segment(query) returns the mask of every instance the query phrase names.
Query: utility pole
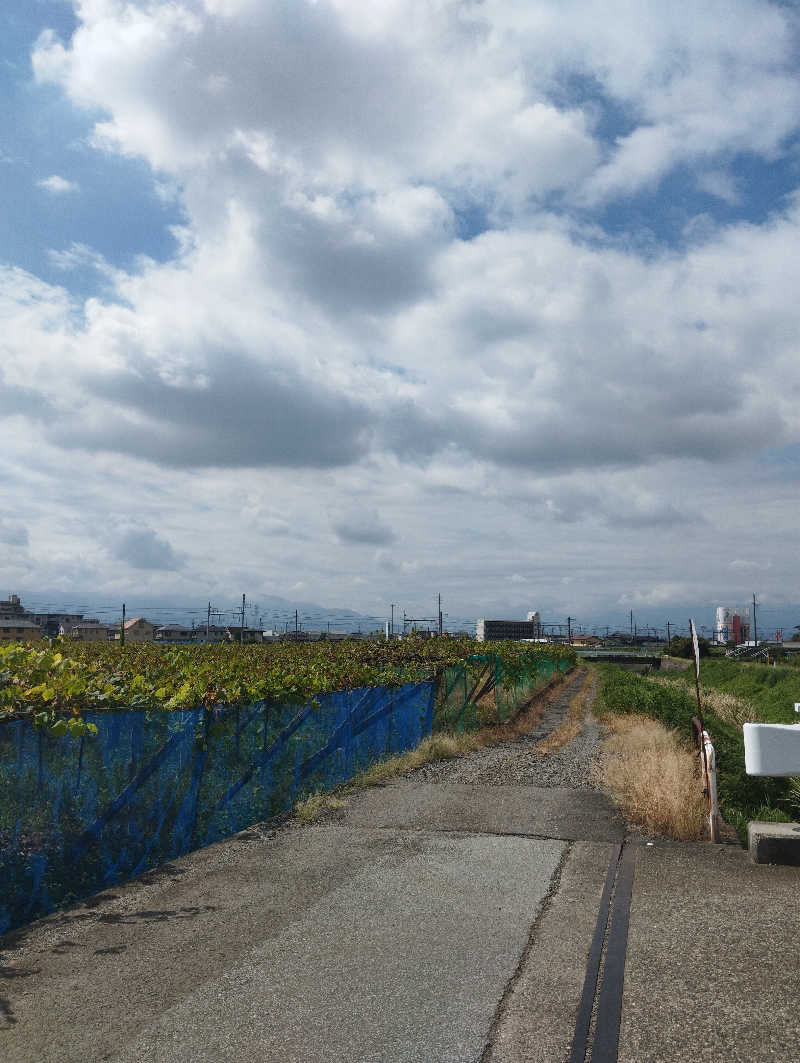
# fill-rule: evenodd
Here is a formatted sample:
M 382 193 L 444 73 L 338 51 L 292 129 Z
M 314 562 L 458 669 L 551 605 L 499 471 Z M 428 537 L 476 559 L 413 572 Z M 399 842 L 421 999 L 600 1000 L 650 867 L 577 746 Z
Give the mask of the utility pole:
M 572 635 L 571 624 L 573 619 L 569 615 L 567 619 L 568 640 L 568 644 L 572 646 Z
M 756 596 L 753 592 L 753 639 L 756 646 L 758 642 L 757 635 L 756 606 L 757 608 Z
M 634 633 L 633 611 L 633 609 L 630 612 L 630 628 L 631 636 L 633 639 Z
M 206 642 L 210 641 L 210 626 L 211 608 L 211 604 L 209 600 L 207 610 L 206 638 Z
M 441 595 L 439 592 L 438 597 L 438 631 L 440 637 L 443 633 L 443 619 L 441 605 Z
M 126 605 L 124 602 L 122 605 L 122 616 L 120 628 L 120 642 L 121 646 L 124 646 L 125 640 L 125 629 L 126 609 Z
M 670 621 L 667 621 L 666 628 L 667 633 L 668 653 L 669 654 L 671 650 L 671 644 L 670 625 Z
M 240 644 L 243 644 L 244 640 L 245 611 L 245 595 L 243 592 L 242 599 L 241 619 L 240 638 Z
M 390 631 L 390 635 L 394 636 L 393 635 L 394 631 L 394 615 L 395 603 L 391 603 L 391 614 Z
M 404 609 L 403 614 L 403 635 L 407 634 L 406 633 L 406 614 Z
M 296 608 L 295 613 L 295 634 L 297 637 L 299 630 L 299 622 L 298 611 Z

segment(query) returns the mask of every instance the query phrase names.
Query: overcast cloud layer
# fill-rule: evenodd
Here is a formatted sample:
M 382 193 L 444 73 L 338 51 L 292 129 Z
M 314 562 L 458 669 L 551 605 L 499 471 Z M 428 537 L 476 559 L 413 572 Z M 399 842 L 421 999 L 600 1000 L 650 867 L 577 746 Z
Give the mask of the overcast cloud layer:
M 29 111 L 0 143 L 0 165 L 39 213 L 24 242 L 0 241 L 0 466 L 6 503 L 0 525 L 0 589 L 80 586 L 114 594 L 130 587 L 179 597 L 274 593 L 386 614 L 390 600 L 428 609 L 438 589 L 454 613 L 480 615 L 533 609 L 588 618 L 619 608 L 739 601 L 756 589 L 768 604 L 800 600 L 794 577 L 800 433 L 800 257 L 798 15 L 792 6 L 758 0 L 710 0 L 682 7 L 652 0 L 87 0 L 42 3 L 39 26 L 12 0 L 29 33 L 10 66 Z M 49 154 L 21 156 L 29 116 L 56 107 L 74 124 L 62 143 L 51 133 Z M 133 184 L 124 225 L 109 251 L 97 223 L 115 190 Z

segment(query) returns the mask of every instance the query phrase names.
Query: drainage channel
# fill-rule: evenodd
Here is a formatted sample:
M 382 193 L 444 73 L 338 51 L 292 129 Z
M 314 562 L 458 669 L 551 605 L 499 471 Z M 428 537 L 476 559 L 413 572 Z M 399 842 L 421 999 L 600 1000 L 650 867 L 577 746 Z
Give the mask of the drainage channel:
M 616 848 L 609 865 L 588 960 L 581 1000 L 578 1011 L 569 1063 L 617 1063 L 626 953 L 635 859 L 635 846 L 624 842 Z

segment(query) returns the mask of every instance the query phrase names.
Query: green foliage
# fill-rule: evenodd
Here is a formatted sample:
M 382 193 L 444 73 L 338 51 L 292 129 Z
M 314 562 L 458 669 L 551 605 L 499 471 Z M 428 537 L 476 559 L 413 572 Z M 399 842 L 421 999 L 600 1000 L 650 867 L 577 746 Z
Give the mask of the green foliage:
M 794 702 L 800 702 L 800 674 L 792 668 L 747 662 L 739 662 L 724 658 L 712 658 L 703 664 L 701 678 L 702 684 L 739 697 L 751 703 L 754 710 L 752 722 L 771 722 L 794 723 L 798 720 L 793 710 Z M 694 684 L 693 673 L 680 675 L 680 680 Z
M 756 818 L 764 818 L 764 808 L 772 809 L 780 819 L 790 799 L 789 779 L 748 776 L 745 771 L 743 733 L 734 725 L 721 719 L 713 712 L 704 707 L 704 722 L 714 744 L 717 766 L 719 801 L 726 818 L 735 825 Z M 599 669 L 601 673 L 600 695 L 603 707 L 617 713 L 641 713 L 652 717 L 688 737 L 691 733 L 691 719 L 697 712 L 692 673 L 690 687 L 684 675 L 668 684 L 661 683 L 611 665 L 601 665 Z M 715 679 L 724 674 L 730 683 L 737 684 L 736 678 L 730 670 L 754 667 L 726 661 L 707 662 L 703 669 L 703 684 L 723 689 Z M 769 676 L 748 677 L 743 681 L 753 689 L 769 691 Z M 754 719 L 774 718 L 754 714 Z M 718 672 L 714 671 L 714 665 L 722 666 Z M 766 673 L 772 671 L 766 667 L 760 670 Z M 741 694 L 738 685 L 735 692 Z
M 670 656 L 687 659 L 694 659 L 693 643 L 692 639 L 683 637 L 673 637 L 670 642 Z M 709 657 L 711 646 L 710 640 L 698 636 L 698 651 L 701 659 Z
M 544 660 L 574 662 L 575 654 L 569 647 L 508 642 L 478 643 L 470 639 L 413 639 L 354 642 L 285 643 L 242 646 L 233 644 L 180 646 L 56 643 L 45 650 L 18 644 L 0 645 L 0 719 L 28 717 L 57 735 L 68 733 L 78 737 L 94 728 L 83 721 L 80 714 L 91 710 L 128 708 L 175 709 L 245 704 L 261 701 L 301 704 L 333 691 L 380 685 L 395 687 L 411 682 L 437 680 L 447 668 L 471 659 L 490 657 L 501 663 L 502 689 L 511 689 Z

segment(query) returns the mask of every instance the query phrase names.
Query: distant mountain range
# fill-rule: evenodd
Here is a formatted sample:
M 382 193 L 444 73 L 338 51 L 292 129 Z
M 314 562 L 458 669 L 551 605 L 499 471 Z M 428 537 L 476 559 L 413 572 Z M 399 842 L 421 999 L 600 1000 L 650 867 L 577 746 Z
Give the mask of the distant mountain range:
M 302 630 L 341 632 L 383 630 L 389 616 L 371 616 L 346 608 L 332 609 L 310 602 L 293 602 L 279 596 L 263 595 L 252 601 L 245 601 L 245 621 L 248 626 L 283 631 L 298 628 Z M 39 591 L 35 592 L 18 591 L 21 603 L 26 609 L 36 612 L 76 613 L 108 623 L 120 622 L 123 601 L 115 601 L 106 596 L 90 592 Z M 207 622 L 208 602 L 181 602 L 140 596 L 130 596 L 125 599 L 126 618 L 141 616 L 161 624 L 176 623 L 201 627 Z M 237 622 L 241 615 L 241 603 L 212 601 L 211 623 Z M 472 618 L 448 617 L 444 623 L 445 630 L 461 630 L 474 632 L 475 622 Z M 395 631 L 402 630 L 402 613 L 395 610 Z M 422 627 L 435 627 L 435 623 L 418 625 Z
M 246 625 L 282 631 L 294 629 L 297 610 L 297 626 L 303 630 L 342 632 L 383 630 L 388 614 L 373 616 L 346 608 L 328 608 L 312 602 L 295 602 L 276 595 L 263 595 L 246 602 Z M 61 612 L 80 613 L 107 623 L 120 621 L 122 600 L 92 592 L 26 591 L 19 589 L 23 607 L 36 612 Z M 207 600 L 188 601 L 131 595 L 125 598 L 127 617 L 144 616 L 154 622 L 205 625 L 207 616 Z M 634 622 L 639 633 L 646 633 L 648 625 L 663 632 L 668 618 L 674 634 L 688 631 L 688 617 L 693 616 L 701 635 L 712 636 L 714 621 L 714 606 L 684 604 L 676 606 L 634 608 Z M 800 623 L 800 606 L 785 605 L 780 607 L 763 606 L 758 608 L 758 632 L 760 638 L 772 639 L 779 628 L 787 639 L 792 637 L 794 626 Z M 573 630 L 604 634 L 607 625 L 611 631 L 629 631 L 630 614 L 617 608 L 604 615 L 573 618 Z M 238 622 L 242 602 L 212 600 L 212 622 Z M 475 631 L 475 617 L 445 615 L 444 626 L 445 631 Z M 525 610 L 520 607 L 492 611 L 485 616 L 496 619 L 525 619 Z M 542 619 L 548 624 L 561 622 L 566 633 L 566 616 L 560 617 L 544 609 Z M 395 609 L 395 631 L 402 631 L 402 610 Z M 417 626 L 434 628 L 437 624 L 432 620 Z M 433 617 L 433 609 L 426 615 Z

